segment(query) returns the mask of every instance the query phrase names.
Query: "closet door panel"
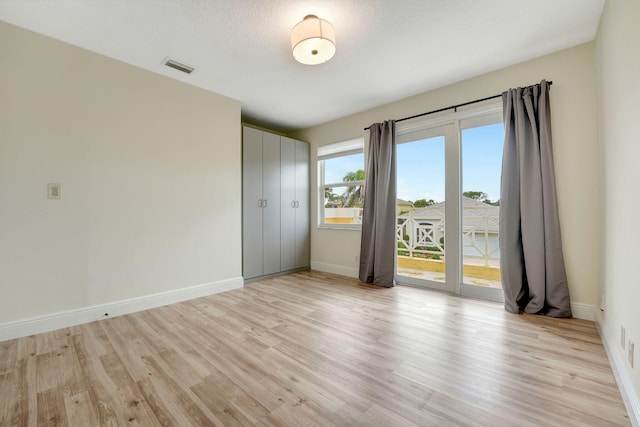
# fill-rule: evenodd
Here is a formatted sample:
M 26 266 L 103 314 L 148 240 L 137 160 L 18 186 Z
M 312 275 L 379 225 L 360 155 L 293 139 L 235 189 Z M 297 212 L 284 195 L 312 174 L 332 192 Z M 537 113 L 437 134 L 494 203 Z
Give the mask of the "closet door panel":
M 296 149 L 295 162 L 296 186 L 295 188 L 297 205 L 295 223 L 296 268 L 308 267 L 310 264 L 309 250 L 310 246 L 310 222 L 309 217 L 310 213 L 309 206 L 310 201 L 309 178 L 309 144 L 297 140 L 295 144 Z
M 281 232 L 280 203 L 281 197 L 280 186 L 281 182 L 280 167 L 280 136 L 271 134 L 265 132 L 263 135 L 263 198 L 265 202 L 263 209 L 263 275 L 276 273 L 281 271 Z
M 295 157 L 296 153 L 296 141 L 282 136 L 281 141 L 281 267 L 283 271 L 290 270 L 296 268 L 296 179 L 297 174 Z
M 243 134 L 243 230 L 242 234 L 243 250 L 243 278 L 250 278 L 257 277 L 263 274 L 263 261 L 262 220 L 263 210 L 260 206 L 260 201 L 262 197 L 262 132 L 251 128 L 243 127 Z

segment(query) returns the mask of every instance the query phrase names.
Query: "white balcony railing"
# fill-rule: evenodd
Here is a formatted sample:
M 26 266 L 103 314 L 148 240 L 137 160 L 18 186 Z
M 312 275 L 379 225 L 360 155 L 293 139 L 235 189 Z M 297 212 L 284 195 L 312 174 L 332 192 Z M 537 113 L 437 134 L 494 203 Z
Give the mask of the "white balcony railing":
M 399 256 L 437 260 L 445 260 L 444 240 L 445 230 L 444 207 L 442 203 L 431 207 L 411 210 L 398 216 L 396 229 L 398 245 L 397 250 Z M 462 244 L 464 264 L 471 264 L 489 267 L 499 267 L 498 226 L 498 209 L 494 206 L 474 206 L 464 206 L 463 213 Z

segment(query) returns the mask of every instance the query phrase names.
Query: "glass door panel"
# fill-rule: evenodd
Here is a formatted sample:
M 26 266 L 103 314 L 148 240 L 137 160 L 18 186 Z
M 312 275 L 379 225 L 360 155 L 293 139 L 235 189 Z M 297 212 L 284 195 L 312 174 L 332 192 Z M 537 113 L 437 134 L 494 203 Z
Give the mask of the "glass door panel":
M 396 206 L 397 222 L 396 228 L 397 250 L 397 270 L 396 281 L 400 283 L 424 286 L 437 289 L 453 291 L 453 287 L 447 277 L 447 267 L 448 249 L 445 244 L 445 236 L 447 228 L 445 207 L 446 191 L 445 160 L 449 127 L 434 129 L 416 134 L 403 135 L 397 138 L 397 202 Z
M 497 300 L 501 300 L 502 296 L 500 273 L 500 253 L 498 245 L 501 166 L 504 128 L 502 122 L 465 128 L 461 130 L 462 182 L 462 226 L 461 231 L 462 251 L 462 271 L 461 294 Z

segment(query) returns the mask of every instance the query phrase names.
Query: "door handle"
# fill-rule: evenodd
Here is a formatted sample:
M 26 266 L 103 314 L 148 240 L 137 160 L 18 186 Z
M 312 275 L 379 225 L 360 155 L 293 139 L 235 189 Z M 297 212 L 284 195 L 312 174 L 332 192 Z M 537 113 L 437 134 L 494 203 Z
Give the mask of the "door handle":
M 266 208 L 268 207 L 268 200 L 266 199 L 264 199 L 264 202 L 263 207 Z

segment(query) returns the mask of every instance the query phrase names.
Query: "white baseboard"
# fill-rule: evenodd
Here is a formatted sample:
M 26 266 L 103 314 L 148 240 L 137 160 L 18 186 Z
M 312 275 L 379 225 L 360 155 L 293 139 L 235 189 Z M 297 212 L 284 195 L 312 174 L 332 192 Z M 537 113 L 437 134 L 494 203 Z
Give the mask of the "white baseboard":
M 617 351 L 614 351 L 604 333 L 600 322 L 596 322 L 597 327 L 604 347 L 612 368 L 619 389 L 630 419 L 632 426 L 636 427 L 640 427 L 640 401 L 635 391 L 632 381 L 624 367 L 624 362 Z
M 243 277 L 229 279 L 140 297 L 65 311 L 38 316 L 0 324 L 0 342 L 8 340 L 68 327 L 98 320 L 113 317 L 183 301 L 244 287 Z
M 358 268 L 344 266 L 324 263 L 317 262 L 311 261 L 311 269 L 313 270 L 341 275 L 354 278 L 358 278 L 358 274 L 359 272 Z
M 576 303 L 572 302 L 571 307 L 573 317 L 576 318 L 585 320 L 596 321 L 596 306 L 587 304 L 580 303 Z

